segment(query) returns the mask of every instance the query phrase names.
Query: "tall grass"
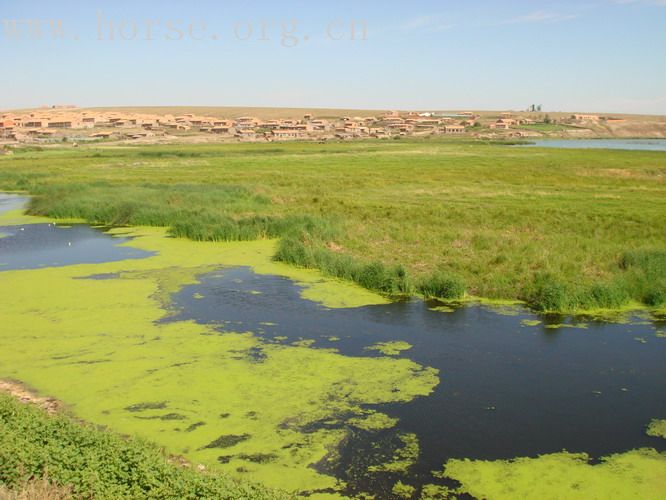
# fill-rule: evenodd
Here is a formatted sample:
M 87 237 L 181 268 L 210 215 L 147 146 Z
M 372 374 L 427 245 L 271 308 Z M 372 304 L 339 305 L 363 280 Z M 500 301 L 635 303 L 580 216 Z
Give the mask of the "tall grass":
M 547 312 L 575 312 L 579 310 L 602 309 L 617 309 L 626 305 L 632 300 L 655 308 L 666 304 L 666 251 L 641 249 L 623 253 L 617 264 L 618 272 L 613 280 L 584 286 L 568 283 L 548 273 L 538 275 L 525 293 L 526 300 L 535 309 Z
M 424 279 L 418 284 L 417 289 L 426 298 L 437 298 L 453 300 L 461 299 L 465 296 L 466 288 L 464 281 L 460 277 L 447 275 L 438 272 L 429 277 Z
M 666 304 L 666 250 L 643 249 L 626 252 L 619 263 L 626 277 L 627 287 L 636 299 L 650 306 L 657 307 Z
M 308 226 L 294 227 L 285 233 L 279 243 L 274 259 L 282 262 L 301 267 L 318 269 L 327 275 L 352 281 L 368 289 L 390 295 L 406 295 L 412 291 L 407 273 L 403 267 L 398 265 L 388 266 L 378 261 L 364 262 L 345 254 L 335 252 L 326 247 L 326 243 L 335 234 L 330 225 L 323 221 L 314 221 Z

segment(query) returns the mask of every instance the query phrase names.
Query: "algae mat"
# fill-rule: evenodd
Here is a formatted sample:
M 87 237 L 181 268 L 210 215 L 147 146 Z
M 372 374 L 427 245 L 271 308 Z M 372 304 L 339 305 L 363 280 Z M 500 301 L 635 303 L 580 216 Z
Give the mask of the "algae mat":
M 591 464 L 588 454 L 559 453 L 546 455 L 535 458 L 522 458 L 506 461 L 486 461 L 452 460 L 447 463 L 444 474 L 462 482 L 461 490 L 478 498 L 486 498 L 498 500 L 509 500 L 517 498 L 538 500 L 549 499 L 593 500 L 618 499 L 634 499 L 638 500 L 666 498 L 666 454 L 650 449 L 639 449 L 603 458 L 600 464 Z
M 75 415 L 118 432 L 143 436 L 192 461 L 288 490 L 335 495 L 345 487 L 335 478 L 312 466 L 332 459 L 340 442 L 345 438 L 345 426 L 364 428 L 390 427 L 396 422 L 364 407 L 369 404 L 404 402 L 429 394 L 439 382 L 438 372 L 406 359 L 343 356 L 335 351 L 263 342 L 251 332 L 220 333 L 213 327 L 189 321 L 173 321 L 169 297 L 187 284 L 196 283 L 199 274 L 224 266 L 251 266 L 256 273 L 283 275 L 303 285 L 303 296 L 333 308 L 385 303 L 384 299 L 352 285 L 324 279 L 315 272 L 296 270 L 271 261 L 275 241 L 224 244 L 200 243 L 166 237 L 162 228 L 113 229 L 113 233 L 133 238 L 123 245 L 158 253 L 141 259 L 0 273 L 0 300 L 3 320 L 0 335 L 0 377 L 18 379 L 65 402 Z M 330 420 L 346 423 L 336 426 L 312 426 Z

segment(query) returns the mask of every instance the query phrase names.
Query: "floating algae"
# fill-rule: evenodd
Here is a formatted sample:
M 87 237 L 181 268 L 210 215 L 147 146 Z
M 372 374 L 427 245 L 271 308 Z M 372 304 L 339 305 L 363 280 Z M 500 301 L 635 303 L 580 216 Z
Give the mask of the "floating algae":
M 367 350 L 372 350 L 377 351 L 387 356 L 397 356 L 402 352 L 411 349 L 412 345 L 404 341 L 392 341 L 390 342 L 380 342 L 373 345 L 365 348 Z
M 122 433 L 142 436 L 192 461 L 233 474 L 249 472 L 254 480 L 294 491 L 340 491 L 346 486 L 334 477 L 312 468 L 341 444 L 352 425 L 383 428 L 394 425 L 392 418 L 368 415 L 365 405 L 407 402 L 430 393 L 439 381 L 437 372 L 407 359 L 383 357 L 348 357 L 330 351 L 265 342 L 251 332 L 218 331 L 214 326 L 189 321 L 165 321 L 170 294 L 195 281 L 202 270 L 241 265 L 252 266 L 255 272 L 291 277 L 329 308 L 341 303 L 358 305 L 382 303 L 381 298 L 352 286 L 324 280 L 314 272 L 295 270 L 271 261 L 274 241 L 216 244 L 166 238 L 164 228 L 138 228 L 121 231 L 134 238 L 122 244 L 158 253 L 143 259 L 4 272 L 0 284 L 0 301 L 3 305 L 3 324 L 13 326 L 0 335 L 0 377 L 15 378 L 65 402 L 78 417 Z M 329 427 L 315 425 L 336 417 L 337 424 Z M 233 453 L 221 460 L 220 445 Z M 104 274 L 112 279 L 81 279 Z M 54 353 L 68 358 L 53 359 Z
M 652 420 L 648 427 L 646 432 L 649 436 L 656 437 L 660 437 L 666 439 L 666 420 L 662 419 L 663 420 L 654 419 L 656 420 Z
M 605 457 L 596 465 L 590 464 L 590 457 L 584 453 L 577 454 L 564 452 L 545 455 L 535 458 L 519 458 L 512 460 L 487 461 L 479 460 L 448 460 L 443 474 L 462 483 L 460 490 L 478 498 L 490 498 L 496 500 L 560 498 L 579 500 L 616 498 L 641 500 L 666 497 L 666 453 L 660 453 L 652 449 L 639 449 Z
M 415 463 L 419 453 L 419 444 L 417 436 L 411 433 L 397 435 L 403 445 L 395 449 L 394 454 L 391 460 L 381 465 L 374 465 L 369 467 L 369 472 L 406 472 Z

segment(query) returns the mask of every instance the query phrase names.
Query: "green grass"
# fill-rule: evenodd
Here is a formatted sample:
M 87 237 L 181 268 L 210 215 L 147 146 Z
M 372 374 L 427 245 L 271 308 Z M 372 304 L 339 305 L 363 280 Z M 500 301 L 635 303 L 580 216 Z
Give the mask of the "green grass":
M 663 254 L 666 250 L 666 154 L 659 152 L 520 148 L 448 138 L 427 140 L 373 141 L 322 144 L 305 143 L 202 145 L 123 147 L 89 146 L 21 151 L 0 160 L 0 190 L 24 190 L 35 195 L 30 212 L 58 217 L 82 217 L 95 224 L 149 224 L 169 227 L 172 234 L 202 240 L 281 238 L 276 258 L 300 266 L 311 267 L 389 294 L 460 295 L 462 282 L 466 293 L 487 298 L 527 300 L 537 310 L 565 312 L 599 308 L 619 308 L 633 301 L 657 308 L 666 301 Z M 653 255 L 643 262 L 635 256 Z M 455 287 L 445 281 L 455 276 Z
M 287 498 L 287 496 L 249 483 L 239 481 L 220 474 L 201 473 L 170 463 L 165 455 L 155 446 L 139 439 L 126 439 L 101 429 L 78 422 L 63 414 L 52 416 L 32 405 L 26 405 L 5 394 L 0 394 L 0 484 L 5 491 L 25 489 L 32 482 L 46 478 L 57 488 L 67 488 L 74 498 L 116 499 L 121 498 L 190 499 L 262 499 Z

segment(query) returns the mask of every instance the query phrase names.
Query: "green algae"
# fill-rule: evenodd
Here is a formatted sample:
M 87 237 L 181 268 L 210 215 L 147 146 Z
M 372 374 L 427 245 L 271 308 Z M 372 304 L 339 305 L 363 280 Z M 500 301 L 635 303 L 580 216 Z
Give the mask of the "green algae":
M 654 419 L 648 426 L 646 433 L 650 436 L 655 437 L 660 437 L 666 439 L 666 419 Z
M 389 342 L 380 342 L 373 345 L 365 348 L 367 350 L 374 350 L 379 352 L 387 356 L 395 356 L 399 355 L 404 351 L 411 349 L 413 346 L 407 342 L 403 341 L 391 341 Z
M 401 441 L 402 446 L 395 449 L 392 459 L 386 463 L 379 465 L 373 465 L 368 468 L 369 472 L 381 472 L 404 473 L 408 471 L 411 466 L 415 463 L 419 455 L 420 450 L 418 438 L 414 433 L 400 433 L 397 438 Z
M 660 453 L 652 449 L 639 449 L 605 457 L 596 465 L 590 464 L 590 457 L 584 453 L 577 454 L 564 452 L 545 455 L 535 458 L 519 458 L 512 460 L 487 461 L 479 460 L 448 460 L 443 474 L 462 483 L 461 491 L 478 498 L 491 498 L 495 500 L 513 499 L 518 498 L 540 500 L 544 498 L 582 500 L 616 498 L 641 500 L 651 498 L 666 498 L 666 453 Z
M 432 484 L 429 484 L 422 487 L 421 496 L 421 500 L 442 500 L 455 499 L 457 491 L 449 488 L 445 486 Z
M 166 237 L 163 228 L 113 229 L 112 233 L 133 237 L 122 245 L 158 252 L 150 258 L 105 263 L 3 272 L 0 281 L 0 301 L 3 305 L 3 328 L 0 338 L 0 376 L 19 380 L 65 402 L 76 416 L 124 434 L 142 436 L 189 460 L 232 474 L 248 474 L 267 485 L 296 491 L 327 490 L 340 491 L 344 484 L 312 467 L 331 453 L 345 438 L 352 424 L 374 428 L 391 425 L 392 421 L 378 413 L 369 417 L 365 405 L 404 402 L 429 394 L 439 382 L 437 371 L 404 359 L 385 357 L 349 357 L 327 350 L 264 342 L 252 332 L 219 333 L 214 327 L 189 321 L 167 321 L 169 297 L 205 271 L 226 266 L 250 266 L 258 273 L 275 274 L 295 280 L 328 307 L 352 302 L 357 306 L 378 302 L 376 296 L 353 285 L 325 280 L 314 272 L 297 270 L 270 261 L 275 242 L 269 241 L 221 244 L 196 242 Z M 231 447 L 233 454 L 225 463 L 219 462 L 220 448 L 207 446 L 224 436 L 248 436 Z M 340 426 L 327 428 L 315 424 L 336 418 Z M 116 276 L 107 280 L 80 279 L 96 275 Z M 270 461 L 246 459 L 271 455 Z
M 302 340 L 295 341 L 291 343 L 291 345 L 299 347 L 308 347 L 312 346 L 315 342 L 315 340 L 309 339 L 300 339 Z
M 539 320 L 533 320 L 523 319 L 525 320 L 521 320 L 521 325 L 524 326 L 528 327 L 537 326 L 541 324 L 542 322 Z
M 392 487 L 392 493 L 398 498 L 402 498 L 407 499 L 412 498 L 417 489 L 412 486 L 405 484 L 399 481 Z
M 579 329 L 583 330 L 588 329 L 588 325 L 585 323 L 576 323 L 572 324 L 566 323 L 559 323 L 557 324 L 549 324 L 545 325 L 545 329 L 551 329 L 555 330 L 564 329 Z
M 348 424 L 360 429 L 368 431 L 376 431 L 393 427 L 398 423 L 398 419 L 390 417 L 388 415 L 375 411 L 371 411 L 366 416 L 349 419 Z
M 455 312 L 456 308 L 448 306 L 437 306 L 435 307 L 429 307 L 429 310 L 436 312 L 447 313 L 451 313 Z

